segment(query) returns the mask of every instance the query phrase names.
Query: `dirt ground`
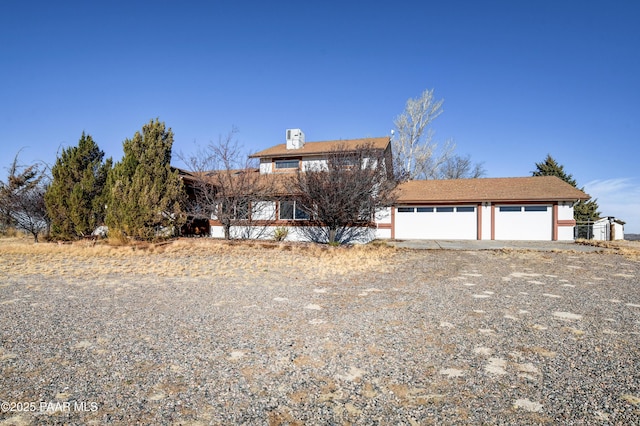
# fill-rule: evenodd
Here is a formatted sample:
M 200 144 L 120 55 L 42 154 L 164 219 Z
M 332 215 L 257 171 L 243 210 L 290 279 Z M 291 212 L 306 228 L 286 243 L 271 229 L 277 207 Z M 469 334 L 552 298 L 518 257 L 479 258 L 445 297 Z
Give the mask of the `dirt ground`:
M 640 258 L 634 245 L 608 246 L 604 252 L 508 250 L 409 250 L 378 244 L 348 248 L 265 242 L 225 242 L 203 239 L 122 248 L 90 243 L 34 245 L 23 240 L 0 239 L 0 424 L 193 424 L 558 424 L 639 424 L 640 418 Z

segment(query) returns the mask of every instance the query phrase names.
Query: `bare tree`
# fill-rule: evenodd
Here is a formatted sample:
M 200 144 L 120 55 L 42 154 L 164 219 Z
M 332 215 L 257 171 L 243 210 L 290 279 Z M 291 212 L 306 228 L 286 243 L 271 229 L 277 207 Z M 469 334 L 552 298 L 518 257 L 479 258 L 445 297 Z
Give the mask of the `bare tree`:
M 0 181 L 0 218 L 4 227 L 12 226 L 27 233 L 31 234 L 37 244 L 39 234 L 47 229 L 49 221 L 44 200 L 47 178 L 44 167 L 37 164 L 22 167 L 18 163 L 18 155 L 16 155 L 9 169 L 8 177 L 6 182 Z
M 288 190 L 296 204 L 295 208 L 301 210 L 308 219 L 307 225 L 299 228 L 311 241 L 333 244 L 347 243 L 358 240 L 371 230 L 375 214 L 378 209 L 391 205 L 394 181 L 388 178 L 387 168 L 383 151 L 374 149 L 368 144 L 351 151 L 341 147 L 328 154 L 326 162 L 306 171 L 299 171 L 287 183 Z
M 258 238 L 264 235 L 269 224 L 275 221 L 275 201 L 268 201 L 273 194 L 273 180 L 265 176 L 261 176 L 253 161 L 248 157 L 235 137 L 238 130 L 234 127 L 225 137 L 220 136 L 217 143 L 211 143 L 204 149 L 198 149 L 196 153 L 189 156 L 178 155 L 190 171 L 186 184 L 191 195 L 186 209 L 191 218 L 202 219 L 213 219 L 222 225 L 225 239 L 238 238 Z
M 438 179 L 454 179 L 475 178 L 479 178 L 485 175 L 486 173 L 481 163 L 472 163 L 470 156 L 461 156 L 455 155 L 445 160 L 438 171 Z
M 439 168 L 452 154 L 455 147 L 452 141 L 447 141 L 439 151 L 438 146 L 433 140 L 434 132 L 431 127 L 432 123 L 442 112 L 442 107 L 444 100 L 435 100 L 433 90 L 426 90 L 416 99 L 411 98 L 407 101 L 405 109 L 394 121 L 397 133 L 393 139 L 394 169 L 399 180 L 427 179 L 436 178 Z

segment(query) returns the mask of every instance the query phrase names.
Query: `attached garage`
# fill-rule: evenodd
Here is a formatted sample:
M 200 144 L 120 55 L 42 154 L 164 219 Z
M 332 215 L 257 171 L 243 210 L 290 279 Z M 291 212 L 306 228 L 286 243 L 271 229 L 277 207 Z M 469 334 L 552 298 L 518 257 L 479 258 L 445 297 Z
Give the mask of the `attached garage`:
M 494 240 L 551 240 L 553 236 L 553 205 L 496 205 L 494 212 L 495 215 Z
M 410 181 L 399 185 L 395 206 L 392 210 L 391 225 L 391 237 L 398 239 L 483 239 L 506 240 L 564 240 L 573 238 L 573 206 L 576 201 L 589 199 L 589 195 L 554 176 L 532 177 Z
M 395 237 L 401 239 L 477 239 L 477 214 L 475 206 L 398 206 L 395 211 L 396 227 Z

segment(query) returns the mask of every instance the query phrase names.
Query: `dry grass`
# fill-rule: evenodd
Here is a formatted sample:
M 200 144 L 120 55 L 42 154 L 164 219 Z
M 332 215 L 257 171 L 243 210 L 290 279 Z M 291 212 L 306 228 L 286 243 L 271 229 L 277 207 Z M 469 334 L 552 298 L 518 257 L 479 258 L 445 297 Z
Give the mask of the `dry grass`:
M 10 228 L 6 228 L 1 231 L 0 232 L 0 236 L 2 237 L 13 238 L 26 237 L 26 234 L 25 234 L 18 230 L 12 227 L 8 227 Z
M 72 243 L 44 243 L 34 244 L 25 239 L 15 238 L 0 239 L 0 273 L 9 276 L 18 272 L 23 275 L 57 275 L 62 273 L 80 278 L 85 277 L 94 277 L 107 274 L 152 275 L 167 277 L 238 277 L 249 278 L 271 273 L 278 274 L 287 273 L 294 265 L 296 273 L 312 274 L 320 278 L 367 270 L 373 267 L 384 270 L 388 259 L 396 254 L 396 248 L 377 245 L 368 245 L 348 247 L 330 247 L 313 244 L 260 241 L 225 241 L 209 239 L 179 239 L 161 243 L 138 243 L 126 245 L 111 245 L 104 242 L 80 241 Z
M 95 278 L 109 274 L 144 275 L 153 275 L 161 277 L 182 277 L 239 278 L 253 280 L 267 280 L 270 276 L 284 274 L 292 279 L 292 283 L 303 276 L 314 276 L 320 280 L 371 270 L 382 272 L 387 271 L 402 250 L 382 242 L 346 247 L 330 247 L 318 244 L 265 241 L 228 241 L 205 238 L 199 239 L 178 239 L 160 243 L 132 243 L 125 245 L 114 245 L 104 241 L 80 241 L 72 243 L 44 243 L 34 244 L 31 239 L 22 237 L 0 238 L 0 274 L 5 276 L 20 275 L 56 276 L 62 274 L 82 279 Z M 640 260 L 640 242 L 621 241 L 609 242 L 579 241 L 583 243 L 611 249 L 632 260 Z M 527 252 L 519 253 L 509 250 L 505 255 L 527 257 L 544 257 L 548 254 Z
M 619 254 L 631 259 L 640 260 L 640 241 L 632 241 L 622 240 L 608 241 L 586 240 L 577 240 L 575 243 L 616 250 L 615 251 Z

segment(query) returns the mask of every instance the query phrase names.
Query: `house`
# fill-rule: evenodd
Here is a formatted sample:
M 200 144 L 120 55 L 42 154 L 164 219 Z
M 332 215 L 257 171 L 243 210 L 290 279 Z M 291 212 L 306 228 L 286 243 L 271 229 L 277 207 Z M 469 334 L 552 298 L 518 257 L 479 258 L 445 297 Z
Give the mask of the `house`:
M 592 239 L 605 241 L 624 240 L 624 228 L 625 222 L 614 217 L 610 216 L 608 217 L 601 218 L 594 222 L 592 226 Z
M 370 231 L 362 241 L 374 239 L 459 239 L 484 240 L 574 240 L 574 224 L 573 207 L 578 200 L 590 199 L 588 195 L 556 177 L 536 177 L 495 178 L 411 181 L 399 184 L 394 205 L 378 210 L 368 227 Z M 339 148 L 346 151 L 366 145 L 381 155 L 390 177 L 392 173 L 391 138 L 383 137 L 315 142 L 306 142 L 304 134 L 300 129 L 288 129 L 286 133 L 286 141 L 249 156 L 259 161 L 259 169 L 251 171 L 264 179 L 282 180 L 294 173 L 320 168 L 326 163 L 328 154 Z M 295 200 L 287 198 L 282 185 L 276 185 L 281 189 L 277 197 L 256 201 L 243 217 L 252 222 L 236 223 L 232 230 L 233 236 L 249 236 L 253 238 L 272 238 L 276 229 L 287 228 L 289 240 L 303 240 L 305 234 L 299 231 L 309 224 L 309 215 L 297 207 Z M 217 237 L 224 236 L 222 225 L 213 215 L 210 224 L 210 236 Z M 251 231 L 260 228 L 259 232 Z
M 304 172 L 323 168 L 327 166 L 330 155 L 340 152 L 341 160 L 345 161 L 345 167 L 353 167 L 358 153 L 362 153 L 364 148 L 364 157 L 357 160 L 381 162 L 389 177 L 392 178 L 391 151 L 390 137 L 314 142 L 305 142 L 304 133 L 299 129 L 288 129 L 285 142 L 249 156 L 259 161 L 259 169 L 239 171 L 238 178 L 246 178 L 248 174 L 259 173 L 255 181 L 261 188 L 262 198 L 250 202 L 251 206 L 241 210 L 243 214 L 234 217 L 234 224 L 229 231 L 231 237 L 254 238 L 271 238 L 278 229 L 286 228 L 289 240 L 306 240 L 314 231 L 313 218 L 300 206 L 295 198 L 288 190 L 291 178 L 298 172 Z M 225 230 L 220 215 L 213 214 L 210 223 L 210 232 L 212 237 L 223 237 Z M 375 223 L 370 221 L 371 236 L 360 241 L 366 241 L 375 238 Z

